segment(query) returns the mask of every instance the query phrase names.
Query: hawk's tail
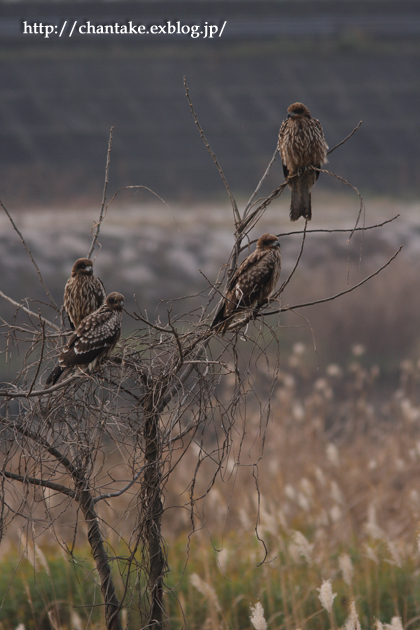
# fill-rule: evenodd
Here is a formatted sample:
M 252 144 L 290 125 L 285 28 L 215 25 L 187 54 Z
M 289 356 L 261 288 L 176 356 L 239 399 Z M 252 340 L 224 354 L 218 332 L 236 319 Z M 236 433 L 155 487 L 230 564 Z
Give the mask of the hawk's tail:
M 223 303 L 217 313 L 210 327 L 211 330 L 215 329 L 223 335 L 226 331 L 228 327 L 232 317 L 226 317 L 224 313 L 225 304 Z
M 299 177 L 298 176 L 291 178 L 289 183 L 291 190 L 290 220 L 295 221 L 301 216 L 308 220 L 310 220 L 312 216 L 311 209 L 311 195 L 310 191 L 311 187 L 307 171 Z
M 60 366 L 56 366 L 52 372 L 51 372 L 47 378 L 46 383 L 46 387 L 55 385 L 63 373 L 65 369 L 66 368 L 61 368 Z
M 311 210 L 311 194 L 308 187 L 303 185 L 298 178 L 296 181 L 291 182 L 291 195 L 290 218 L 292 221 L 296 221 L 301 215 L 306 219 L 310 220 L 312 215 Z

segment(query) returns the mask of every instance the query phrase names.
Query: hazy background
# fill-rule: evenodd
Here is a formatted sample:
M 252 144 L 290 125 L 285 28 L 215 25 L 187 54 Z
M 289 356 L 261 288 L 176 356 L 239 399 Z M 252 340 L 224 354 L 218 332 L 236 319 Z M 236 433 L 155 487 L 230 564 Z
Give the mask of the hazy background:
M 278 129 L 289 104 L 300 99 L 322 123 L 330 148 L 340 141 L 362 120 L 362 127 L 351 140 L 332 154 L 328 167 L 358 187 L 366 202 L 366 226 L 402 214 L 395 223 L 347 242 L 348 234 L 309 236 L 298 273 L 283 297 L 283 303 L 295 304 L 331 295 L 372 272 L 404 244 L 399 260 L 366 287 L 334 303 L 301 312 L 309 321 L 294 316 L 284 317 L 282 334 L 285 348 L 300 340 L 312 347 L 312 327 L 321 363 L 350 356 L 352 343 L 363 343 L 368 358 L 391 370 L 405 355 L 417 356 L 419 303 L 418 293 L 420 156 L 419 152 L 420 60 L 420 13 L 418 1 L 276 1 L 176 2 L 155 0 L 140 2 L 4 2 L 0 4 L 0 197 L 22 230 L 56 300 L 61 303 L 63 287 L 75 259 L 88 253 L 91 228 L 97 218 L 101 199 L 109 129 L 114 127 L 108 200 L 121 187 L 134 184 L 148 187 L 167 202 L 167 207 L 147 191 L 120 193 L 110 208 L 100 238 L 102 248 L 94 267 L 108 289 L 126 293 L 129 308 L 134 308 L 133 293 L 148 311 L 155 311 L 160 301 L 203 290 L 208 285 L 199 270 L 213 281 L 233 246 L 231 213 L 225 189 L 192 119 L 182 79 L 185 75 L 200 123 L 223 168 L 238 203 L 243 204 L 257 184 L 276 147 Z M 149 25 L 180 21 L 185 24 L 226 24 L 222 37 L 211 40 L 181 36 L 75 35 L 71 38 L 22 34 L 23 21 L 61 25 L 65 20 L 106 24 L 131 20 Z M 24 298 L 46 300 L 35 273 L 6 216 L 1 216 L 0 237 L 1 289 L 18 301 Z M 358 196 L 336 180 L 322 175 L 314 190 L 312 228 L 354 227 L 359 207 Z M 288 221 L 289 192 L 271 207 L 252 238 L 267 230 L 282 234 L 295 228 Z M 292 267 L 300 245 L 298 236 L 281 238 L 285 274 Z M 277 159 L 261 192 L 266 195 L 283 180 L 281 165 Z M 12 312 L 4 302 L 0 304 L 1 313 Z

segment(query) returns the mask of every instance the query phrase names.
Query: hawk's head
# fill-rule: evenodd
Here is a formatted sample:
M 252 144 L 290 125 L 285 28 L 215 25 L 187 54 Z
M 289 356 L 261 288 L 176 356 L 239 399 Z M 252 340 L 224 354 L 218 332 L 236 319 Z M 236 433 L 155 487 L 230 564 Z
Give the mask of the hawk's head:
M 124 296 L 121 294 L 117 292 L 113 292 L 108 295 L 106 299 L 105 304 L 110 310 L 118 311 L 122 311 L 124 307 Z
M 258 239 L 257 244 L 257 249 L 269 249 L 280 248 L 280 244 L 278 239 L 277 236 L 267 233 L 265 234 L 264 234 Z
M 72 276 L 81 275 L 93 275 L 93 262 L 86 258 L 81 258 L 76 261 L 73 266 L 72 271 Z
M 295 102 L 297 103 L 292 104 L 288 107 L 288 111 L 287 118 L 311 118 L 310 112 L 306 106 L 299 102 Z

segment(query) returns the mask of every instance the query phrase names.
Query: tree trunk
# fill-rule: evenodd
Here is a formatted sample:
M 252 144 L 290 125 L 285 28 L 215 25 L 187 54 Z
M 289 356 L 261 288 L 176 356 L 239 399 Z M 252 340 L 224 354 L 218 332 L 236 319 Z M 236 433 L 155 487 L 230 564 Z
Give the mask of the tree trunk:
M 112 578 L 108 555 L 105 547 L 103 538 L 99 527 L 97 514 L 95 508 L 90 492 L 86 490 L 81 490 L 79 497 L 79 501 L 88 526 L 88 539 L 99 575 L 101 591 L 105 605 L 105 620 L 107 630 L 123 630 L 121 624 L 120 615 L 121 605 L 117 597 L 115 587 Z
M 161 522 L 163 510 L 161 495 L 162 491 L 161 484 L 162 479 L 161 466 L 161 450 L 159 420 L 159 414 L 153 411 L 151 400 L 149 405 L 145 405 L 145 456 L 144 497 L 147 512 L 146 516 L 145 529 L 149 558 L 149 586 L 151 598 L 149 623 L 148 628 L 155 630 L 162 630 L 164 613 L 163 604 L 163 578 L 166 567 L 166 563 L 162 547 L 161 530 Z

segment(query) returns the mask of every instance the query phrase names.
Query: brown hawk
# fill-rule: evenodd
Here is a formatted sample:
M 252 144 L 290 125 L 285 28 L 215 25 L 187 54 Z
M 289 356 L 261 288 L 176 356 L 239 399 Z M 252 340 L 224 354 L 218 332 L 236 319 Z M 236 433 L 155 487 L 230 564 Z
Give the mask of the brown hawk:
M 104 304 L 91 314 L 84 318 L 61 351 L 58 365 L 47 378 L 46 385 L 54 385 L 65 371 L 69 372 L 71 368 L 87 366 L 89 370 L 94 368 L 99 362 L 110 354 L 118 341 L 121 333 L 122 314 L 124 305 L 124 296 L 116 292 L 112 292 L 106 298 Z
M 224 300 L 211 325 L 211 329 L 217 328 L 222 335 L 226 332 L 236 315 L 243 313 L 247 310 L 262 306 L 266 303 L 273 292 L 280 275 L 281 267 L 280 245 L 278 239 L 275 235 L 266 233 L 258 239 L 256 250 L 244 260 L 229 280 Z
M 71 276 L 66 283 L 64 293 L 64 308 L 67 314 L 72 330 L 76 329 L 84 318 L 94 312 L 102 305 L 106 298 L 106 294 L 104 286 L 101 280 L 93 275 L 93 264 L 91 260 L 82 257 L 75 262 L 72 269 Z
M 327 153 L 328 149 L 320 122 L 312 117 L 306 106 L 299 102 L 289 105 L 287 119 L 283 121 L 279 131 L 278 150 L 281 156 L 284 175 L 291 190 L 290 220 L 295 221 L 302 215 L 305 219 L 311 220 L 311 189 L 319 175 L 319 172 L 307 167 L 320 167 L 327 162 Z

